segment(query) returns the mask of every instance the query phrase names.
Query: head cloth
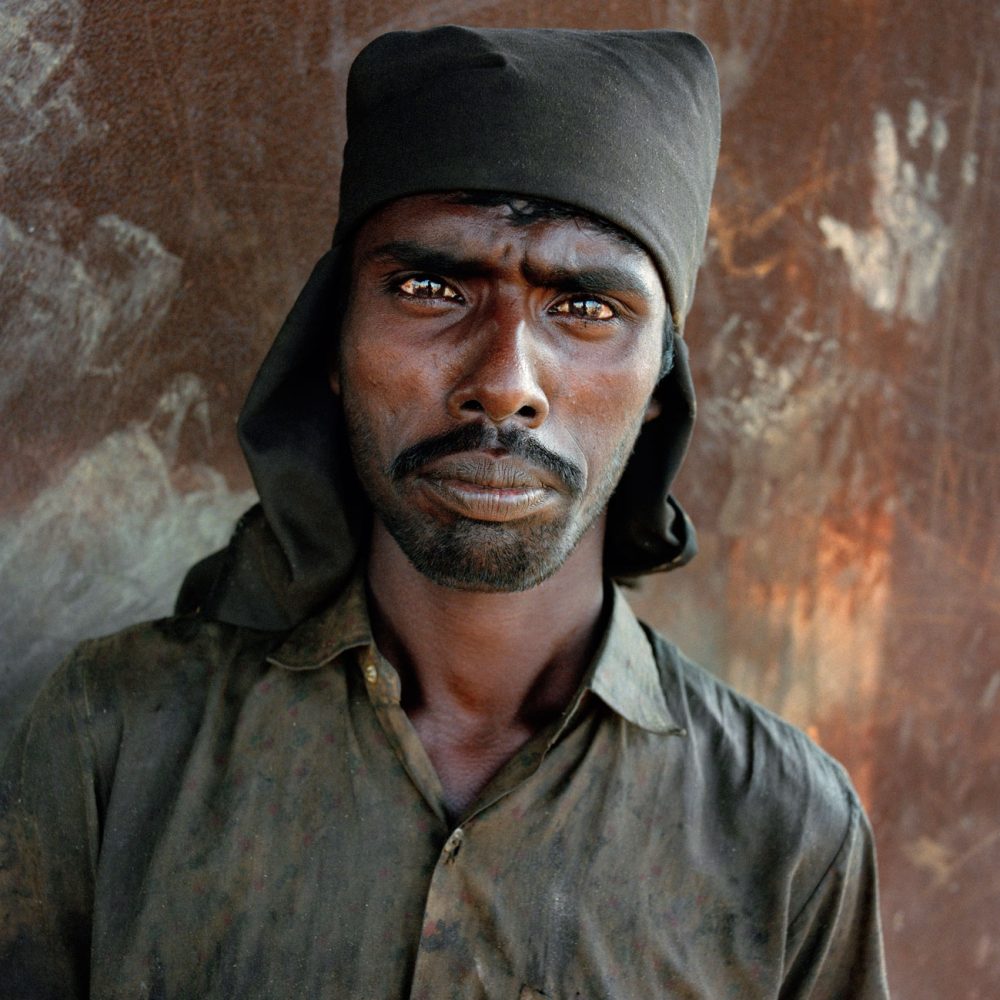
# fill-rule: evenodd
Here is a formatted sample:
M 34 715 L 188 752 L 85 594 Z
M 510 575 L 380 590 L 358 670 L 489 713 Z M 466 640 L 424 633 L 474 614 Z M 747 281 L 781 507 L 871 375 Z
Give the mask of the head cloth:
M 327 385 L 328 360 L 341 315 L 351 236 L 375 209 L 402 196 L 439 191 L 488 191 L 557 200 L 603 218 L 631 234 L 644 246 L 659 270 L 676 329 L 683 331 L 705 237 L 720 136 L 719 86 L 712 58 L 698 38 L 681 32 L 488 29 L 449 26 L 418 32 L 393 32 L 377 38 L 358 55 L 350 71 L 347 94 L 348 131 L 333 247 L 317 264 L 258 373 L 239 420 L 239 437 L 262 502 L 242 518 L 228 547 L 191 568 L 178 600 L 178 609 L 237 624 L 273 629 L 293 626 L 330 599 L 351 575 L 365 548 L 370 512 L 353 473 L 338 403 Z M 694 556 L 694 529 L 668 490 L 687 449 L 694 418 L 694 398 L 684 342 L 676 340 L 674 365 L 656 387 L 661 414 L 645 426 L 609 506 L 604 568 L 613 576 L 633 576 L 680 566 Z

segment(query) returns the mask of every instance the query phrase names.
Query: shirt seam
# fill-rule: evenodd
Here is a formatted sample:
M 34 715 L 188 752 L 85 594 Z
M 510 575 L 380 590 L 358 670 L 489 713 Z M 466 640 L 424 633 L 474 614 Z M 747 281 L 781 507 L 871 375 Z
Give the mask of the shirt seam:
M 844 833 L 826 868 L 807 898 L 788 925 L 787 937 L 793 937 L 797 930 L 797 926 L 821 891 L 839 861 L 844 854 L 857 828 L 860 811 L 860 807 L 855 796 L 841 783 L 841 790 L 844 795 L 849 807 L 849 813 Z

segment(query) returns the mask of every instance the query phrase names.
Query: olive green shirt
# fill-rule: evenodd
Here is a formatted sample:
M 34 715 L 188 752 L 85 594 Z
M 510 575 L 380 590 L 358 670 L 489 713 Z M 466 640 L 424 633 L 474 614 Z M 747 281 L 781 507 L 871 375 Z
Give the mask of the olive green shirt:
M 560 721 L 518 751 L 460 820 L 447 817 L 439 780 L 399 701 L 400 680 L 372 643 L 362 583 L 356 582 L 331 608 L 287 633 L 260 632 L 183 616 L 145 625 L 84 645 L 50 678 L 8 755 L 0 784 L 0 996 L 7 998 L 476 998 L 839 998 L 861 1000 L 885 996 L 871 832 L 842 769 L 800 733 L 726 688 L 638 623 L 619 592 L 611 591 L 607 631 L 583 686 Z

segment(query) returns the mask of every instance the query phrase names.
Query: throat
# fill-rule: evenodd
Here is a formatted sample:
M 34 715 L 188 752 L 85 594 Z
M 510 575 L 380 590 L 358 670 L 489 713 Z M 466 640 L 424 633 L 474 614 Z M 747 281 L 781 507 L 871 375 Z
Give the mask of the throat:
M 376 521 L 368 568 L 370 620 L 376 645 L 400 676 L 402 705 L 440 779 L 451 813 L 461 814 L 511 758 L 534 736 L 560 717 L 575 693 L 598 647 L 606 620 L 602 566 L 603 529 L 587 533 L 561 568 L 552 577 L 527 591 L 507 592 L 468 591 L 439 585 L 420 573 Z
M 450 814 L 461 816 L 492 780 L 531 739 L 558 722 L 573 696 L 589 661 L 589 648 L 582 648 L 569 656 L 556 658 L 531 671 L 521 671 L 527 661 L 513 656 L 506 660 L 483 653 L 455 657 L 453 649 L 435 659 L 434 668 L 428 672 L 417 668 L 406 656 L 398 668 L 402 690 L 402 706 L 438 776 Z
M 524 726 L 486 726 L 464 728 L 454 725 L 454 719 L 436 718 L 425 712 L 409 712 L 411 721 L 441 783 L 446 811 L 455 820 L 466 814 L 490 783 L 516 754 L 535 734 Z

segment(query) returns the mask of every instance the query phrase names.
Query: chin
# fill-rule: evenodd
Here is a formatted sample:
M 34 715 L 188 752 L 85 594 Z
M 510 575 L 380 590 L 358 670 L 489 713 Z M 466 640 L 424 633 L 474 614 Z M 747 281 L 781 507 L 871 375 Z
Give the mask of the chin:
M 570 533 L 564 524 L 545 524 L 515 530 L 508 524 L 497 524 L 461 519 L 444 528 L 440 525 L 388 524 L 388 529 L 406 556 L 417 570 L 436 584 L 453 589 L 484 593 L 523 592 L 541 584 L 559 570 L 569 556 L 584 531 Z

